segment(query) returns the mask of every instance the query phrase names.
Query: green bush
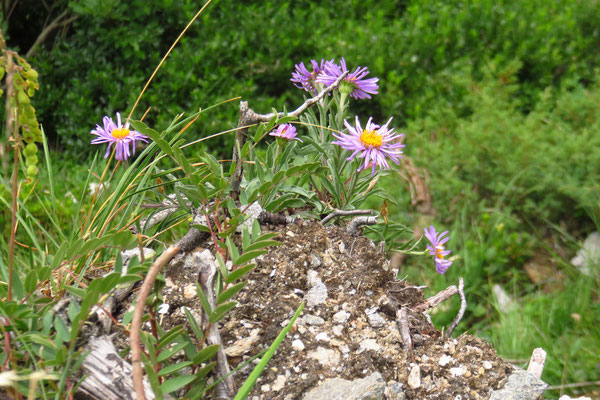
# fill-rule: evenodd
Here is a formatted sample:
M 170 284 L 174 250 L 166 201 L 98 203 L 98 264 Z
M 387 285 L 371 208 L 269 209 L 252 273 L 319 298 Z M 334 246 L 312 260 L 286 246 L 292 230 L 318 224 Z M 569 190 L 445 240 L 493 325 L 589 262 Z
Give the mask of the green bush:
M 440 104 L 451 105 L 459 116 L 472 112 L 464 101 L 465 87 L 449 79 L 461 65 L 469 65 L 475 83 L 482 77 L 482 68 L 490 58 L 499 66 L 507 66 L 515 57 L 523 62 L 515 74 L 523 100 L 520 109 L 530 111 L 540 92 L 550 85 L 558 87 L 565 78 L 586 84 L 594 79 L 593 67 L 600 61 L 597 50 L 600 40 L 596 22 L 600 17 L 600 4 L 573 0 L 519 2 L 486 0 L 475 4 L 461 0 L 425 2 L 386 2 L 348 0 L 336 2 L 283 1 L 241 2 L 224 0 L 212 3 L 193 25 L 157 75 L 136 111 L 137 118 L 151 105 L 148 122 L 163 129 L 178 111 L 198 109 L 235 96 L 252 99 L 254 109 L 268 111 L 273 105 L 293 107 L 299 103 L 299 93 L 288 80 L 295 63 L 316 58 L 346 58 L 349 66 L 366 65 L 381 79 L 381 93 L 368 103 L 369 111 L 378 120 L 394 114 L 397 122 L 426 116 L 431 108 Z M 46 131 L 55 136 L 60 146 L 72 155 L 89 154 L 88 133 L 105 114 L 128 111 L 158 62 L 200 6 L 195 1 L 135 0 L 130 2 L 83 0 L 79 2 L 56 1 L 54 14 L 66 8 L 78 16 L 65 35 L 42 47 L 33 61 L 43 79 L 35 104 Z M 237 116 L 237 104 L 231 102 L 195 123 L 189 133 L 198 137 L 231 127 Z M 10 43 L 19 47 L 25 28 L 32 29 L 22 21 L 43 20 L 40 9 L 21 1 L 9 23 Z M 355 112 L 366 112 L 367 102 L 355 106 Z

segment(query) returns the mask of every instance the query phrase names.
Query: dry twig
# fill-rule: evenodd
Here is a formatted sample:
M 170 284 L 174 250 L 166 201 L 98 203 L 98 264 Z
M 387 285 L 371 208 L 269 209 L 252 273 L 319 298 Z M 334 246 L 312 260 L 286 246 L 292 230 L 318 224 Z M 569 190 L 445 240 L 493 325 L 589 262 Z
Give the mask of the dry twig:
M 397 313 L 397 322 L 400 327 L 400 332 L 405 350 L 406 350 L 412 362 L 414 362 L 414 355 L 411 336 L 410 335 L 410 328 L 408 320 L 408 315 L 406 307 L 401 307 Z
M 360 226 L 367 225 L 373 225 L 377 224 L 378 220 L 376 216 L 370 217 L 361 216 L 355 218 L 351 220 L 346 229 L 347 234 L 355 235 L 358 233 L 358 229 Z
M 460 298 L 461 304 L 457 315 L 446 332 L 445 333 L 445 338 L 450 338 L 454 330 L 458 324 L 462 319 L 466 310 L 467 306 L 466 298 L 464 292 L 464 282 L 462 276 L 459 280 L 458 293 Z
M 454 295 L 458 292 L 458 288 L 454 285 L 453 285 L 441 291 L 435 295 L 428 298 L 423 302 L 411 308 L 416 312 L 420 312 L 421 313 L 426 311 L 439 305 L 442 301 L 446 300 Z
M 332 219 L 338 216 L 364 215 L 370 215 L 374 212 L 371 210 L 343 210 L 335 209 L 334 211 L 321 220 L 321 224 L 324 225 Z
M 529 364 L 527 371 L 536 377 L 541 378 L 546 358 L 546 352 L 541 348 L 537 348 L 533 350 L 533 352 Z
M 157 277 L 164 265 L 168 263 L 177 253 L 191 250 L 199 244 L 206 240 L 209 235 L 205 232 L 201 232 L 192 227 L 177 243 L 171 246 L 161 254 L 151 266 L 146 277 L 143 282 L 138 296 L 132 319 L 130 332 L 131 359 L 133 372 L 132 376 L 134 389 L 138 400 L 146 400 L 143 385 L 143 370 L 141 358 L 141 344 L 140 333 L 141 325 L 145 303 Z M 196 224 L 196 218 L 204 218 L 200 214 L 193 220 Z

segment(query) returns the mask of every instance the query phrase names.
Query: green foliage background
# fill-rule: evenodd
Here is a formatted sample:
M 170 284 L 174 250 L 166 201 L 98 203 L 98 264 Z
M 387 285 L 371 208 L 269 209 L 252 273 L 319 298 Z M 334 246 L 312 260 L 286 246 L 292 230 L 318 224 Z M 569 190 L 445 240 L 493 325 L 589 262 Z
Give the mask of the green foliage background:
M 213 3 L 187 33 L 154 80 L 135 113 L 138 118 L 152 105 L 145 122 L 161 131 L 180 111 L 190 112 L 239 95 L 258 111 L 299 105 L 302 93 L 289 81 L 295 62 L 345 57 L 350 66 L 368 66 L 372 75 L 380 78 L 380 93 L 368 101 L 353 103 L 353 112 L 382 121 L 393 115 L 396 129 L 406 133 L 406 153 L 430 174 L 429 186 L 437 214 L 433 223 L 451 230 L 450 248 L 460 257 L 443 279 L 435 275 L 427 261 L 408 258 L 405 272 L 413 282 L 425 281 L 433 292 L 464 276 L 470 305 L 463 327 L 492 340 L 500 353 L 508 358 L 528 358 L 532 348 L 542 346 L 550 353 L 544 379 L 553 384 L 597 379 L 600 360 L 594 349 L 600 348 L 599 276 L 584 277 L 567 263 L 581 238 L 600 226 L 600 91 L 598 76 L 600 37 L 600 3 L 580 0 L 484 1 L 439 0 L 429 1 L 248 1 L 220 0 Z M 50 35 L 30 61 L 40 74 L 40 90 L 33 102 L 52 145 L 64 159 L 59 166 L 78 183 L 82 175 L 73 159 L 85 163 L 97 149 L 89 146 L 89 132 L 106 114 L 127 113 L 160 59 L 203 3 L 189 0 L 103 0 L 56 1 L 48 11 L 35 0 L 22 0 L 9 16 L 4 9 L 3 27 L 9 45 L 25 53 L 47 21 L 64 11 L 78 18 L 67 27 Z M 189 141 L 230 128 L 237 123 L 237 101 L 205 114 L 187 133 Z M 400 204 L 391 208 L 391 219 L 418 223 L 407 192 L 396 175 L 385 183 Z M 557 275 L 545 278 L 564 281 L 561 288 L 549 292 L 542 282 L 532 282 L 522 266 L 542 254 Z M 491 287 L 501 284 L 521 306 L 512 311 L 499 310 Z M 206 142 L 214 150 L 228 158 L 233 137 Z M 436 323 L 447 323 L 456 314 L 457 304 L 435 316 Z M 70 206 L 59 209 L 58 220 L 68 223 Z M 59 196 L 74 188 L 64 183 Z

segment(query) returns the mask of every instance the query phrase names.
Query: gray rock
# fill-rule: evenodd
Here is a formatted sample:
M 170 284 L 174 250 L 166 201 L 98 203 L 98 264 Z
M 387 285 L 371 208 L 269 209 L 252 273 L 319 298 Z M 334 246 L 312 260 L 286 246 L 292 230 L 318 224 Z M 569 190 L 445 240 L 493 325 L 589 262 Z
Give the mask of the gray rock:
M 593 400 L 589 397 L 582 397 L 572 398 L 567 395 L 564 395 L 560 397 L 559 400 Z
M 387 322 L 384 317 L 380 314 L 376 312 L 377 308 L 376 306 L 374 310 L 370 309 L 365 311 L 369 324 L 374 328 L 380 328 L 386 326 Z
M 303 317 L 304 322 L 309 325 L 319 326 L 324 325 L 325 321 L 323 318 L 310 314 L 308 314 Z
M 326 380 L 317 387 L 308 392 L 303 398 L 305 400 L 329 400 L 333 399 L 340 400 L 383 400 L 386 386 L 381 374 L 378 371 L 365 378 L 350 381 L 339 378 L 334 378 Z
M 545 382 L 526 371 L 521 369 L 517 369 L 509 376 L 505 385 L 502 389 L 496 390 L 491 393 L 490 400 L 537 400 L 541 396 L 548 386 Z
M 337 323 L 344 323 L 348 320 L 351 315 L 351 314 L 343 310 L 338 312 L 333 315 L 333 321 Z

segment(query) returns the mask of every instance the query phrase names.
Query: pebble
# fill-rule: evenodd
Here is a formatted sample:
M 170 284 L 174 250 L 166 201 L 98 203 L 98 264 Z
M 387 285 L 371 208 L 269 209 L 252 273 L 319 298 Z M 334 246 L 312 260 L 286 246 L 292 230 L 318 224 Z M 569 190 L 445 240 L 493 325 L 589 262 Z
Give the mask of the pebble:
M 287 380 L 285 376 L 283 375 L 278 375 L 272 385 L 272 390 L 275 391 L 279 391 L 284 387 Z
M 343 326 L 339 325 L 337 325 L 332 328 L 332 333 L 336 336 L 342 336 L 343 334 Z
M 387 323 L 384 317 L 383 317 L 378 313 L 374 313 L 372 314 L 367 314 L 367 318 L 370 325 L 374 328 L 380 328 L 386 326 Z
M 297 351 L 301 351 L 305 349 L 305 345 L 303 343 L 300 339 L 297 339 L 293 341 L 291 345 L 293 349 Z
M 328 336 L 327 332 L 321 332 L 315 336 L 315 340 L 320 341 L 329 342 L 330 340 L 329 336 Z
M 319 346 L 317 349 L 309 353 L 308 357 L 316 360 L 322 365 L 326 367 L 337 367 L 340 361 L 340 354 L 335 350 L 331 349 L 327 349 L 323 347 Z
M 466 371 L 465 367 L 463 366 L 458 366 L 460 367 L 450 368 L 450 372 L 453 377 L 461 376 L 465 375 Z
M 367 350 L 371 350 L 377 352 L 381 350 L 381 346 L 379 345 L 375 339 L 366 339 L 359 343 L 359 350 L 357 351 L 357 355 Z
M 313 268 L 317 268 L 321 266 L 322 265 L 322 261 L 317 255 L 313 254 L 311 254 L 311 265 Z
M 418 364 L 414 364 L 411 368 L 407 381 L 407 383 L 412 389 L 416 389 L 420 388 L 421 384 L 420 368 Z
M 326 322 L 323 318 L 309 314 L 308 314 L 303 317 L 305 323 L 309 325 L 320 326 L 324 324 Z
M 313 307 L 322 304 L 326 300 L 328 296 L 327 287 L 320 281 L 312 287 L 306 294 L 304 298 L 305 298 L 308 307 Z
M 351 314 L 343 310 L 338 312 L 333 315 L 333 321 L 336 323 L 345 323 L 349 318 Z
M 483 368 L 487 370 L 489 370 L 493 368 L 493 364 L 490 361 L 486 360 L 483 363 Z
M 444 355 L 441 356 L 438 362 L 439 365 L 443 367 L 444 366 L 448 365 L 452 360 L 452 357 L 449 356 L 444 354 Z

